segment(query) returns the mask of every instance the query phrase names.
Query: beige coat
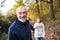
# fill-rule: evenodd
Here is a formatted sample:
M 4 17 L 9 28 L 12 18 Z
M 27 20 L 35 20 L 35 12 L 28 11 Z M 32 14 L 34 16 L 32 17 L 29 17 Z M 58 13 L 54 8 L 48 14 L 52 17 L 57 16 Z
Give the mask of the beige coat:
M 41 23 L 37 23 L 37 21 L 34 25 L 35 30 L 34 37 L 45 37 L 45 32 L 44 25 L 41 21 Z

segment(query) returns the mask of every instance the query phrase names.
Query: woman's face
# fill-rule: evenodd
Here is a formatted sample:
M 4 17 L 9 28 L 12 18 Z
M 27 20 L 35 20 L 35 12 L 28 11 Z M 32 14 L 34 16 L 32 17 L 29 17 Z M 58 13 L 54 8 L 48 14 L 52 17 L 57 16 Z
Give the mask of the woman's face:
M 39 24 L 41 20 L 39 19 L 41 18 L 37 18 L 37 21 Z

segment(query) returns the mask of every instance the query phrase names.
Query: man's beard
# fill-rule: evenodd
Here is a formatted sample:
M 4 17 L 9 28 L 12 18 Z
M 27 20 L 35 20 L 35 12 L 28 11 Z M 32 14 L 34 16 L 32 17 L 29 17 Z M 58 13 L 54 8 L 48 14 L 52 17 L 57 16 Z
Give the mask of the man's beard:
M 17 19 L 23 23 L 26 21 L 26 18 L 19 18 Z

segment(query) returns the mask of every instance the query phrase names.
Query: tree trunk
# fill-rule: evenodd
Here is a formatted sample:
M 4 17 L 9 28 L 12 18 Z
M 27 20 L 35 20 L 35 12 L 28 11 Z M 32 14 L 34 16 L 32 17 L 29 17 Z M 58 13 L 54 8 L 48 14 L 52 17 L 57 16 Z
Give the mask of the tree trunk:
M 39 18 L 39 12 L 40 14 L 39 7 L 38 0 L 36 0 L 37 8 L 38 16 Z
M 53 7 L 53 0 L 50 0 L 50 5 L 51 15 L 51 19 L 55 19 L 55 17 Z

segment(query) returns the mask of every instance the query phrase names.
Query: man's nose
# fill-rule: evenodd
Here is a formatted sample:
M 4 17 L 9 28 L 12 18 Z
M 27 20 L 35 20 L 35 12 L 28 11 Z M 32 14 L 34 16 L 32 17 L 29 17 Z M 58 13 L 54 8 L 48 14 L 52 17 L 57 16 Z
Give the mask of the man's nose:
M 21 16 L 23 17 L 24 15 L 22 12 Z

